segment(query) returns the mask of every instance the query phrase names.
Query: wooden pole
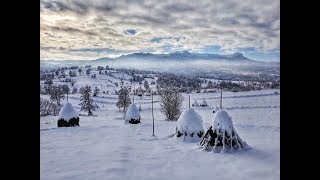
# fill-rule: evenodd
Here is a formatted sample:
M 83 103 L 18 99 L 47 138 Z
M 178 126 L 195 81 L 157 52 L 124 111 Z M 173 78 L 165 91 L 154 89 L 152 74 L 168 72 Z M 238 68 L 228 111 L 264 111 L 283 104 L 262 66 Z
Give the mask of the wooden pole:
M 152 111 L 153 125 L 153 131 L 152 136 L 156 136 L 154 134 L 154 119 L 153 106 L 153 91 L 151 91 L 152 97 Z
M 190 107 L 190 94 L 189 96 L 189 109 Z
M 221 87 L 221 91 L 220 102 L 220 109 L 222 109 L 222 82 L 220 82 Z
M 67 93 L 67 103 L 68 101 L 68 91 Z
M 133 105 L 134 103 L 134 99 L 135 87 L 135 83 L 133 81 L 134 85 L 133 96 Z

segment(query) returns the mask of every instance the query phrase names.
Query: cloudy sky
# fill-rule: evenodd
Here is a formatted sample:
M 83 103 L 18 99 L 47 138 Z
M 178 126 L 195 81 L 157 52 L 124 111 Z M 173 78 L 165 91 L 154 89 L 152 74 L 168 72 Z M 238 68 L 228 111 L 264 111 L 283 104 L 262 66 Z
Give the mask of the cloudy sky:
M 274 0 L 179 0 L 156 0 L 152 1 L 140 0 L 41 0 L 40 5 L 40 56 L 41 60 L 51 59 L 56 60 L 68 59 L 73 60 L 91 60 L 103 57 L 116 57 L 120 55 L 136 52 L 165 53 L 187 50 L 191 52 L 216 53 L 222 54 L 240 52 L 252 59 L 266 61 L 280 61 L 280 0 Z

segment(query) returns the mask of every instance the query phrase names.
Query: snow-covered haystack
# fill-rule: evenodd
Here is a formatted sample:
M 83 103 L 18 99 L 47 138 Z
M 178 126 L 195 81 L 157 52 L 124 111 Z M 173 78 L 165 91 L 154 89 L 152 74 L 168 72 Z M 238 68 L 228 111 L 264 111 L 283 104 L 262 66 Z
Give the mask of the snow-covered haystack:
M 236 150 L 245 150 L 250 148 L 239 136 L 235 130 L 231 118 L 225 110 L 219 109 L 214 115 L 212 124 L 202 139 L 199 144 L 200 147 L 210 151 L 213 150 L 213 152 L 226 152 Z
M 197 101 L 195 100 L 192 104 L 193 107 L 199 107 L 199 105 Z
M 140 113 L 137 107 L 133 102 L 129 107 L 126 113 L 125 119 L 125 123 L 137 124 L 140 123 L 140 119 L 141 119 Z
M 200 106 L 204 107 L 207 106 L 207 102 L 203 99 L 203 100 L 200 104 Z
M 182 114 L 180 116 L 177 123 L 175 137 L 180 138 L 184 141 L 191 142 L 199 142 L 204 133 L 203 122 L 201 116 L 193 109 L 191 108 L 187 108 L 189 109 L 184 110 Z
M 79 126 L 79 114 L 77 110 L 75 109 L 71 103 L 67 102 L 61 109 L 59 112 L 57 125 L 59 126 L 57 127 L 64 127 Z

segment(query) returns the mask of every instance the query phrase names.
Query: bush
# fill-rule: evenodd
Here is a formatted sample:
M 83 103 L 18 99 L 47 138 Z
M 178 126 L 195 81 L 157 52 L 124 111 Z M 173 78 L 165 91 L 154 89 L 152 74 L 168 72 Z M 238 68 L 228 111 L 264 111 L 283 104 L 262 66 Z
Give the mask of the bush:
M 40 97 L 40 116 L 54 115 L 54 116 L 58 115 L 59 111 L 60 111 L 60 107 L 56 104 L 51 101 Z

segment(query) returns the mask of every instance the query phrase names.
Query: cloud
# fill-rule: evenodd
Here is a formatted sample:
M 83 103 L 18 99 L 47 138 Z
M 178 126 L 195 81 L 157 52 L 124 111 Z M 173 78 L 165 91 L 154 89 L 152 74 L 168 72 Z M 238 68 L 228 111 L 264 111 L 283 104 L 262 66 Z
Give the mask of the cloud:
M 121 53 L 124 51 L 114 50 L 116 49 L 104 48 L 85 48 L 81 49 L 72 49 L 68 51 L 75 52 L 92 52 L 101 53 L 105 52 L 110 53 Z
M 126 51 L 135 52 L 139 52 L 146 49 L 151 49 L 155 52 L 171 52 L 177 50 L 189 50 L 195 52 L 203 52 L 205 47 L 214 46 L 219 46 L 222 53 L 234 52 L 241 48 L 249 48 L 254 47 L 257 52 L 262 52 L 269 51 L 280 48 L 280 3 L 276 0 L 245 0 L 241 1 L 233 0 L 192 0 L 188 1 L 174 0 L 154 1 L 132 0 L 61 0 L 52 1 L 40 0 L 40 45 L 48 47 L 58 47 L 66 49 L 76 49 L 105 48 L 114 49 L 125 53 Z M 103 54 L 96 54 L 97 58 Z M 53 59 L 55 54 L 51 52 Z M 64 53 L 60 50 L 59 54 Z

